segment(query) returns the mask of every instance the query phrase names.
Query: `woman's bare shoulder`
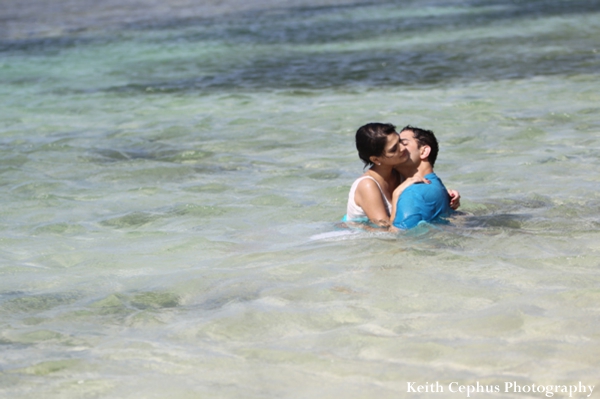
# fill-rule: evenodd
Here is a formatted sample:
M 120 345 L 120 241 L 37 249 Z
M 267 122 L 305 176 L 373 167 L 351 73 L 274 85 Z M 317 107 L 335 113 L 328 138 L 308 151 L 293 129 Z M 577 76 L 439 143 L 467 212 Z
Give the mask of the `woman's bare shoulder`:
M 365 173 L 362 177 L 361 175 L 361 180 L 358 184 L 357 186 L 357 190 L 366 191 L 374 190 L 375 189 L 379 190 L 378 185 L 375 178 L 374 177 L 370 175 Z

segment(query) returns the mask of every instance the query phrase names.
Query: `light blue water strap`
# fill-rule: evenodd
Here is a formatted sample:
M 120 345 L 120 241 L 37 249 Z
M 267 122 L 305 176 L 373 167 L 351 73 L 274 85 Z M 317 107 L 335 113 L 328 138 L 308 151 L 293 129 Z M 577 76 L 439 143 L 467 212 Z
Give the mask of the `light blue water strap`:
M 370 221 L 368 217 L 364 217 L 351 220 L 348 219 L 347 215 L 348 214 L 344 215 L 341 221 L 344 222 L 363 223 L 369 223 Z

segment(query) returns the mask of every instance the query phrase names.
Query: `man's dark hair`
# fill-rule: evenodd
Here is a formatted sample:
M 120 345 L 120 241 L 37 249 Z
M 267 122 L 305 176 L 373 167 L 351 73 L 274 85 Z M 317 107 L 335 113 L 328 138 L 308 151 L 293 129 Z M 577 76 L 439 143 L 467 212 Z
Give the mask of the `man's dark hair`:
M 365 167 L 373 165 L 373 163 L 370 159 L 371 156 L 380 156 L 383 154 L 387 140 L 388 135 L 396 133 L 396 129 L 394 125 L 387 123 L 369 123 L 359 128 L 356 133 L 355 139 L 359 157 L 365 164 Z
M 419 148 L 425 145 L 430 146 L 431 150 L 428 157 L 428 160 L 432 167 L 434 166 L 439 150 L 438 142 L 433 132 L 433 131 L 407 125 L 407 126 L 402 129 L 400 133 L 404 131 L 409 130 L 414 133 L 414 137 L 418 144 Z

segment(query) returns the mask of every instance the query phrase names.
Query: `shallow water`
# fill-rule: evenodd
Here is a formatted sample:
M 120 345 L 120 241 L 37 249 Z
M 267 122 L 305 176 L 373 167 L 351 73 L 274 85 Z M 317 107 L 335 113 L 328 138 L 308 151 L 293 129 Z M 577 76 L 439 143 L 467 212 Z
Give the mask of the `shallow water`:
M 125 13 L 86 31 L 70 27 L 76 13 L 40 32 L 6 34 L 0 42 L 0 160 L 2 262 L 0 266 L 0 391 L 5 397 L 218 398 L 370 398 L 431 397 L 431 393 L 407 393 L 407 382 L 441 382 L 445 397 L 466 397 L 448 392 L 448 383 L 501 385 L 494 397 L 544 397 L 539 393 L 504 392 L 504 382 L 599 385 L 600 209 L 598 89 L 600 22 L 598 1 L 528 1 L 332 2 L 327 6 L 306 1 L 299 7 L 255 3 L 242 11 L 179 19 L 181 11 L 132 22 Z M 356 128 L 370 120 L 422 126 L 436 131 L 442 149 L 435 169 L 447 186 L 461 191 L 463 213 L 448 226 L 424 226 L 401 234 L 343 232 L 337 225 L 345 210 L 348 188 L 363 169 L 352 143 Z

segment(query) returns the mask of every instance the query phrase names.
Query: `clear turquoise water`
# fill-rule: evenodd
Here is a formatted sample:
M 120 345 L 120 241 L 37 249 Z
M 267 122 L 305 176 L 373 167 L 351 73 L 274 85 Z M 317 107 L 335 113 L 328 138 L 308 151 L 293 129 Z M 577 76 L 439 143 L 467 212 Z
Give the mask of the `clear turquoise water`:
M 261 10 L 202 19 L 168 20 L 61 36 L 0 40 L 0 226 L 0 349 L 0 393 L 9 398 L 241 398 L 387 398 L 431 396 L 406 392 L 408 381 L 471 384 L 533 383 L 598 385 L 600 293 L 600 134 L 598 75 L 600 68 L 600 3 L 596 1 L 433 1 L 429 2 L 383 2 Z M 463 212 L 450 226 L 423 228 L 400 234 L 338 234 L 350 184 L 363 171 L 352 142 L 356 127 L 373 120 L 433 128 L 442 144 L 436 171 L 447 185 L 462 192 Z M 516 397 L 502 391 L 493 397 Z

